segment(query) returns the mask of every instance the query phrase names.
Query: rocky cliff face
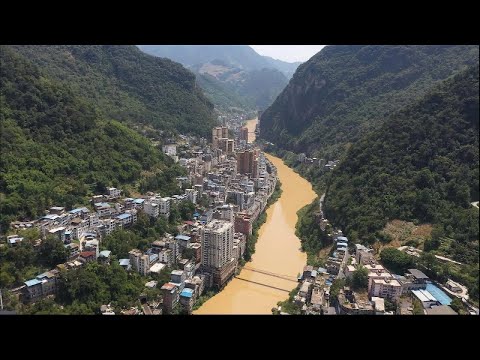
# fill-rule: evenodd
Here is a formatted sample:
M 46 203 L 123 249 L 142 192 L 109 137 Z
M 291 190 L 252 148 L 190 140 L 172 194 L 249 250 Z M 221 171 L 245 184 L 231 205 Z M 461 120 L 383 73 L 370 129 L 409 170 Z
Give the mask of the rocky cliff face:
M 307 152 L 324 151 L 339 154 L 344 152 L 349 143 L 354 142 L 365 132 L 377 127 L 386 117 L 424 95 L 429 88 L 471 64 L 478 62 L 478 46 L 355 46 L 328 46 L 297 69 L 289 84 L 262 116 L 261 121 L 261 136 L 283 148 L 299 152 Z

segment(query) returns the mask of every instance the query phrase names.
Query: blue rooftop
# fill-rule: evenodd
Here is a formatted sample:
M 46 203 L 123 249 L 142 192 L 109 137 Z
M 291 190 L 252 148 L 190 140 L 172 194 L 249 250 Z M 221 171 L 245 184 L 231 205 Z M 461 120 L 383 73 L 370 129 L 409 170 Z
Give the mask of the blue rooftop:
M 190 236 L 182 235 L 178 235 L 174 238 L 177 240 L 189 241 L 191 238 Z
M 54 220 L 58 218 L 59 217 L 61 216 L 54 214 L 48 214 L 44 216 L 43 219 Z
M 181 293 L 180 296 L 187 297 L 187 298 L 191 298 L 193 295 L 193 290 L 189 288 L 184 288 Z
M 145 200 L 146 199 L 141 199 L 139 198 L 132 201 L 137 204 L 142 204 Z
M 120 259 L 119 262 L 120 265 L 123 266 L 129 266 L 130 264 L 130 259 Z
M 324 267 L 319 267 L 318 270 L 319 273 L 327 273 L 327 269 L 323 268 Z
M 149 261 L 152 262 L 156 261 L 159 257 L 158 258 L 158 254 L 151 254 L 149 257 Z
M 121 214 L 116 217 L 116 218 L 121 220 L 126 219 L 132 216 L 132 215 L 128 213 L 123 213 L 125 214 Z
M 201 215 L 197 212 L 196 212 L 192 215 L 195 217 L 199 217 Z
M 28 287 L 40 284 L 41 282 L 40 280 L 36 279 L 30 279 L 32 280 L 25 281 L 26 286 Z

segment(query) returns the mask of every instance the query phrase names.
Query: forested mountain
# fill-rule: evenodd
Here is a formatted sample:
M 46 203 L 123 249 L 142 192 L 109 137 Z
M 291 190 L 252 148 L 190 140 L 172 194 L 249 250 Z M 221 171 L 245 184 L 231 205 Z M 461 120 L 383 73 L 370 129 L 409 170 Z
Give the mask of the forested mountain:
M 420 46 L 367 46 L 356 45 L 352 46 L 327 46 L 305 63 L 300 65 L 289 84 L 262 116 L 261 121 L 261 136 L 283 148 L 297 152 L 304 152 L 314 155 L 316 151 L 320 157 L 337 156 L 344 153 L 350 143 L 354 142 L 371 129 L 377 127 L 386 118 L 403 107 L 413 103 L 426 93 L 429 88 L 470 64 L 478 63 L 479 46 L 450 46 L 442 45 Z
M 157 56 L 170 58 L 183 64 L 196 73 L 198 82 L 218 109 L 227 109 L 231 107 L 242 107 L 246 109 L 264 109 L 270 105 L 287 84 L 289 79 L 300 63 L 288 63 L 259 55 L 251 47 L 244 45 L 141 45 L 138 47 L 147 53 Z
M 146 54 L 133 45 L 20 45 L 9 47 L 14 51 L 23 55 L 42 69 L 49 77 L 70 87 L 74 93 L 94 103 L 102 115 L 124 122 L 148 124 L 160 129 L 207 135 L 214 124 L 213 105 L 203 94 L 201 90 L 196 84 L 195 75 L 179 64 L 167 59 L 162 59 Z
M 264 68 L 273 68 L 282 72 L 288 79 L 292 76 L 296 69 L 300 64 L 300 62 L 290 63 L 260 55 L 252 47 L 245 45 L 139 45 L 140 49 L 145 52 L 156 56 L 168 58 L 181 63 L 187 66 L 208 63 L 214 60 L 219 60 L 229 64 L 233 67 L 237 67 L 246 70 L 260 70 Z
M 91 101 L 94 97 L 93 90 L 103 81 L 111 81 L 106 77 L 97 78 L 93 84 L 86 84 L 99 73 L 72 56 L 70 65 L 91 72 L 83 78 L 76 72 L 61 71 L 63 66 L 68 67 L 62 56 L 53 63 L 58 65 L 59 73 L 56 77 L 65 79 L 60 82 L 48 75 L 55 69 L 46 65 L 50 72 L 42 71 L 29 60 L 7 46 L 0 46 L 0 92 L 1 100 L 0 123 L 0 224 L 2 232 L 11 220 L 18 217 L 32 218 L 41 215 L 48 206 L 56 205 L 69 207 L 85 202 L 85 196 L 92 192 L 105 191 L 106 186 L 144 182 L 147 176 L 157 176 L 156 189 L 168 192 L 176 189 L 175 175 L 178 169 L 144 138 L 124 125 L 105 116 L 106 111 L 98 111 L 91 102 L 76 94 L 83 94 Z M 99 90 L 98 101 L 104 101 L 100 109 L 109 110 L 105 106 L 111 98 Z M 57 49 L 51 53 L 41 53 L 46 57 L 37 57 L 36 61 L 49 61 L 53 54 L 61 50 Z M 105 91 L 118 91 L 116 87 L 104 86 Z M 129 99 L 124 91 L 122 100 Z M 67 81 L 72 83 L 72 88 L 66 85 Z M 127 106 L 119 102 L 118 107 Z M 79 84 L 85 84 L 85 89 Z
M 455 259 L 465 263 L 478 263 L 479 236 L 478 209 L 471 206 L 470 202 L 479 200 L 479 69 L 478 63 L 452 78 L 445 80 L 412 105 L 389 117 L 380 128 L 365 137 L 350 148 L 345 159 L 331 176 L 325 203 L 327 217 L 344 230 L 352 240 L 374 241 L 378 233 L 390 219 L 398 219 L 422 223 L 431 223 L 435 225 L 432 239 L 437 242 L 429 246 L 434 248 L 440 245 L 439 239 L 443 237 L 454 239 L 445 251 Z

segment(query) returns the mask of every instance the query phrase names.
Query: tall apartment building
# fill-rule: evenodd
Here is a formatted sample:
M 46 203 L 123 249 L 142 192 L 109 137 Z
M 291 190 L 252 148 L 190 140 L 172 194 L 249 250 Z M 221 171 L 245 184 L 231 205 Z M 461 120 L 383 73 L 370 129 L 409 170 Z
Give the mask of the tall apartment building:
M 245 126 L 240 129 L 239 139 L 242 140 L 246 140 L 244 141 L 248 142 L 248 128 Z
M 138 249 L 134 249 L 129 252 L 130 265 L 131 264 L 135 270 L 144 276 L 146 276 L 151 266 L 157 262 L 159 258 L 158 254 L 145 254 Z
M 185 189 L 185 193 L 187 196 L 188 200 L 194 204 L 196 204 L 197 200 L 197 197 L 198 191 L 194 189 Z
M 235 232 L 238 232 L 247 235 L 252 235 L 252 228 L 251 217 L 245 212 L 239 212 L 235 214 Z
M 224 126 L 220 127 L 216 127 L 212 129 L 212 146 L 213 148 L 217 148 L 219 144 L 219 139 L 229 138 L 228 137 L 228 128 Z
M 171 314 L 173 310 L 177 305 L 179 301 L 179 291 L 178 287 L 174 284 L 170 283 L 165 283 L 161 288 L 163 299 L 163 310 L 165 314 Z
M 259 169 L 258 152 L 257 148 L 252 150 L 245 150 L 237 153 L 237 165 L 238 169 L 237 169 L 240 174 L 249 174 L 253 178 L 259 177 L 258 176 Z
M 144 203 L 144 209 L 145 213 L 149 215 L 150 217 L 157 218 L 159 215 L 159 206 L 158 204 L 153 202 L 148 201 Z
M 227 154 L 233 154 L 235 150 L 235 146 L 234 145 L 235 141 L 233 139 L 223 138 L 219 138 L 221 139 L 217 139 L 217 147 Z
M 170 214 L 170 210 L 171 198 L 169 197 L 162 198 L 162 197 L 157 196 L 151 198 L 143 204 L 144 211 L 148 214 L 150 213 L 155 214 L 159 211 L 157 216 L 160 215 L 166 218 L 168 218 Z M 152 205 L 153 204 L 154 204 L 158 205 L 158 209 L 151 209 Z M 150 215 L 154 217 L 156 216 Z
M 231 222 L 219 220 L 213 220 L 203 227 L 200 231 L 203 252 L 202 259 L 202 265 L 209 267 L 220 268 L 230 261 L 233 256 L 233 225 Z

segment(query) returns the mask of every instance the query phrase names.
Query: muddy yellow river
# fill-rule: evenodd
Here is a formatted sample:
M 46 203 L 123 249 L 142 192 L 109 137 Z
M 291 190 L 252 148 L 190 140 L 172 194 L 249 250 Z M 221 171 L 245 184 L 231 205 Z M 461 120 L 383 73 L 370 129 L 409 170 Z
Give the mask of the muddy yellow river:
M 295 288 L 297 284 L 293 279 L 301 272 L 306 262 L 306 255 L 300 251 L 300 241 L 295 235 L 296 213 L 299 209 L 313 201 L 316 195 L 312 188 L 311 184 L 285 165 L 282 160 L 267 154 L 268 159 L 277 167 L 278 175 L 281 182 L 283 192 L 280 198 L 267 211 L 267 220 L 260 230 L 255 253 L 238 276 L 228 283 L 224 289 L 205 303 L 193 314 L 271 314 L 272 307 L 276 307 L 277 302 L 285 300 L 288 296 L 288 292 Z M 250 140 L 255 128 L 256 119 L 247 122 Z

